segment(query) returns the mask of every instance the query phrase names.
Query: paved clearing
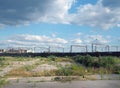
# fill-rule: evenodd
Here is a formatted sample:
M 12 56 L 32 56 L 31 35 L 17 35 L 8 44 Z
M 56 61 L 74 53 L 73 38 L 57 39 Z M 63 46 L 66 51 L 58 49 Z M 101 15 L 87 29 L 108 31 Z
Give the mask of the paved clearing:
M 120 88 L 120 81 L 118 80 L 98 80 L 94 81 L 75 81 L 62 83 L 60 82 L 27 82 L 27 83 L 23 81 L 24 82 L 15 82 L 5 86 L 2 88 Z

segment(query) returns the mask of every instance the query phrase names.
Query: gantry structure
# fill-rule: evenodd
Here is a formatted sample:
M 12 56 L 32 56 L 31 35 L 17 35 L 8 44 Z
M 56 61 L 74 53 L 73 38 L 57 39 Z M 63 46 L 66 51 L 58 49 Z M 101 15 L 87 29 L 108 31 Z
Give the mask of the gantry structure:
M 88 49 L 87 45 L 72 45 L 71 44 L 70 49 L 71 54 L 73 52 L 73 48 L 76 47 L 80 48 L 84 48 L 85 52 L 88 52 Z
M 63 52 L 64 54 L 64 47 L 58 46 L 49 46 L 49 52 L 59 52 L 61 51 L 59 50 L 63 50 L 61 52 Z M 55 51 L 54 50 L 55 48 Z

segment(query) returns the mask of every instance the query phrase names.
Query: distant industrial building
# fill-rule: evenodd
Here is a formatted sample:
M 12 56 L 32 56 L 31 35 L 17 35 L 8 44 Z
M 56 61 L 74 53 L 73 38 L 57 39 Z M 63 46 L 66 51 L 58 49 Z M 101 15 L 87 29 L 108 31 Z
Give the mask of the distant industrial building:
M 4 49 L 0 49 L 0 53 L 4 53 L 6 51 Z
M 21 49 L 9 49 L 4 52 L 6 53 L 27 53 L 27 50 Z
M 23 49 L 16 49 L 12 48 L 10 49 L 0 49 L 0 53 L 27 53 L 27 50 Z

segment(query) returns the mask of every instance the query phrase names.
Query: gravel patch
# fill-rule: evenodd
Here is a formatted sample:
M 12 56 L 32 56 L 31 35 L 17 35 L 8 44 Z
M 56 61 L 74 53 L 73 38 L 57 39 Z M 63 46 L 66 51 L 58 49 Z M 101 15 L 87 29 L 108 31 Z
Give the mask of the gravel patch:
M 33 72 L 46 71 L 47 70 L 48 71 L 53 70 L 57 70 L 58 68 L 56 66 L 47 64 L 43 64 L 36 67 L 36 68 L 32 70 Z
M 38 58 L 37 60 L 27 61 L 23 62 L 15 61 L 17 62 L 12 62 L 12 65 L 10 65 L 6 67 L 3 69 L 2 70 L 1 72 L 0 70 L 0 76 L 4 76 L 5 75 L 12 70 L 20 67 L 26 65 L 30 65 L 34 64 L 39 61 Z
M 73 63 L 67 62 L 57 62 L 57 65 L 61 65 L 62 67 L 69 66 Z

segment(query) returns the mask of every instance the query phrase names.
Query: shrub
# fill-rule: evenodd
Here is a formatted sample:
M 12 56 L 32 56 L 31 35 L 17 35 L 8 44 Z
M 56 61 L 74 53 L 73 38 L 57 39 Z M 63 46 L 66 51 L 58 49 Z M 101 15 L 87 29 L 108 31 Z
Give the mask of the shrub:
M 2 67 L 6 65 L 5 59 L 6 60 L 4 57 L 1 57 L 0 60 L 0 66 Z
M 110 69 L 112 69 L 115 65 L 116 63 L 114 58 L 109 56 L 104 56 L 106 57 L 100 57 L 99 62 L 100 66 L 103 67 Z
M 26 71 L 30 71 L 36 66 L 32 65 L 27 65 L 22 68 L 26 70 Z
M 56 61 L 54 60 L 58 57 L 51 55 L 47 57 L 49 59 L 53 61 Z
M 0 88 L 3 88 L 1 87 L 9 82 L 4 79 L 0 78 Z
M 87 67 L 104 67 L 110 69 L 111 69 L 115 66 L 116 62 L 115 58 L 111 56 L 97 57 L 93 57 L 89 55 L 83 56 L 81 56 L 77 55 L 79 56 L 75 56 L 71 59 L 75 60 L 75 62 L 79 63 Z
M 69 68 L 65 69 L 67 68 L 62 67 L 61 69 L 55 71 L 55 74 L 58 76 L 68 76 L 72 75 L 72 70 Z
M 86 70 L 85 67 L 84 67 L 80 65 L 72 64 L 74 65 L 72 65 L 68 67 L 63 67 L 60 69 L 55 71 L 55 75 L 60 76 L 81 76 L 85 75 L 86 71 L 85 73 Z
M 78 80 L 80 78 L 76 77 L 56 77 L 52 80 L 56 81 L 65 82 L 73 81 L 74 80 Z
M 116 74 L 120 74 L 120 66 L 115 66 L 114 69 L 114 73 Z

